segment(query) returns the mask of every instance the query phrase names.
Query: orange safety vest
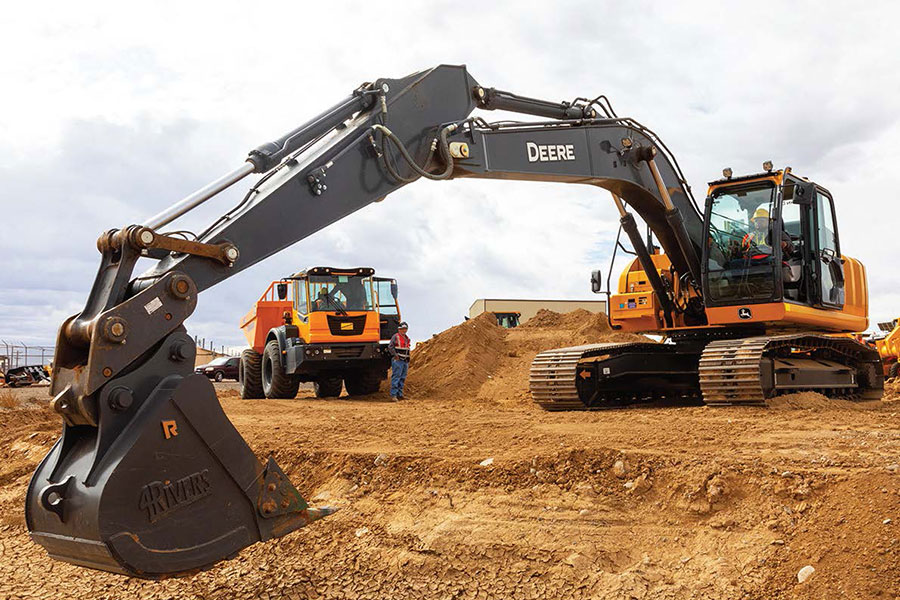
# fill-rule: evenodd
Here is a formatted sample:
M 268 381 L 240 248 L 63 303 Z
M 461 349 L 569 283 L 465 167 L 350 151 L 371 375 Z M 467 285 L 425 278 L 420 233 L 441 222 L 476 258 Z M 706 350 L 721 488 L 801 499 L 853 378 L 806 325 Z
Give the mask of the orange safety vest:
M 398 332 L 390 340 L 389 346 L 392 351 L 392 355 L 398 360 L 407 361 L 409 360 L 410 352 L 410 338 L 407 336 Z

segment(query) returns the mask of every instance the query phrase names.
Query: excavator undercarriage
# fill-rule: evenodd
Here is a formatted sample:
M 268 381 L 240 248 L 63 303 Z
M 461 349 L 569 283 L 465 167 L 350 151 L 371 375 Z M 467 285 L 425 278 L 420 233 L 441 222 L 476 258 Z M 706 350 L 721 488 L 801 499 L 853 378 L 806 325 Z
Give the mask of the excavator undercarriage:
M 694 340 L 671 343 L 628 343 L 598 344 L 549 350 L 538 354 L 531 365 L 530 386 L 533 400 L 546 410 L 596 410 L 652 402 L 721 405 L 764 405 L 777 395 L 806 391 L 852 400 L 877 400 L 882 396 L 884 380 L 877 351 L 850 338 L 803 334 L 727 338 L 708 342 Z

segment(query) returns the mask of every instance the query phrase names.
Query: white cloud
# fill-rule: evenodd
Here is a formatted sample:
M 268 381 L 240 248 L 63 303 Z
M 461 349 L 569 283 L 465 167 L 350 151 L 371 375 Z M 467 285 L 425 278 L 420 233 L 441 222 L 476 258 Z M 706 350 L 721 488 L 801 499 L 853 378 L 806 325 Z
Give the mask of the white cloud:
M 241 163 L 247 150 L 280 134 L 334 103 L 362 81 L 402 75 L 440 63 L 465 63 L 481 84 L 556 100 L 607 93 L 620 114 L 632 115 L 658 132 L 675 153 L 699 197 L 724 166 L 754 172 L 766 158 L 815 179 L 835 192 L 844 252 L 862 259 L 868 267 L 873 321 L 896 316 L 892 180 L 899 138 L 900 76 L 894 66 L 896 9 L 892 3 L 867 3 L 850 10 L 838 3 L 781 4 L 604 2 L 393 3 L 267 3 L 263 10 L 243 2 L 69 3 L 21 3 L 5 9 L 0 51 L 8 58 L 0 67 L 6 89 L 0 100 L 0 204 L 7 224 L 0 235 L 0 334 L 52 341 L 61 315 L 74 311 L 90 287 L 98 257 L 93 243 L 103 230 L 145 218 Z M 606 192 L 578 186 L 478 181 L 416 183 L 207 292 L 189 324 L 192 333 L 230 344 L 241 343 L 236 323 L 272 278 L 315 264 L 367 264 L 400 279 L 403 306 L 418 338 L 457 322 L 478 296 L 589 297 L 588 271 L 604 267 L 615 235 L 616 219 Z M 196 228 L 234 203 L 245 186 L 213 201 L 185 222 Z

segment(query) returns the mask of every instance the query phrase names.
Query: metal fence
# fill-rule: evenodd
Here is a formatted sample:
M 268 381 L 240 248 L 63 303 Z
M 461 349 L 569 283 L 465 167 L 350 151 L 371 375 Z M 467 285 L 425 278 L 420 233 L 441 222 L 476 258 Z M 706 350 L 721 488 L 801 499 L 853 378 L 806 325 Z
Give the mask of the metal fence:
M 50 345 L 36 345 L 26 344 L 22 342 L 11 342 L 6 340 L 0 339 L 0 372 L 5 372 L 12 368 L 29 365 L 45 365 L 52 361 L 55 346 Z
M 22 366 L 35 365 L 48 365 L 53 359 L 55 346 L 49 345 L 26 344 L 22 342 L 13 342 L 0 338 L 0 373 L 4 373 L 10 369 Z M 211 353 L 215 356 L 237 356 L 240 351 L 232 347 L 218 345 L 212 340 L 194 337 L 198 350 L 202 349 Z

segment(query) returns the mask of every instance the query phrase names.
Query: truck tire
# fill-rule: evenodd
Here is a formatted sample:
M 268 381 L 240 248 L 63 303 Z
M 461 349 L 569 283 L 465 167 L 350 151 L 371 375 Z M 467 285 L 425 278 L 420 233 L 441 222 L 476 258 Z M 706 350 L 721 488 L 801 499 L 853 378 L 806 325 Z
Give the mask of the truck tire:
M 341 377 L 324 377 L 314 382 L 315 397 L 320 398 L 334 398 L 339 397 L 341 392 L 343 381 Z
M 354 373 L 345 376 L 344 381 L 348 395 L 352 396 L 356 396 L 372 394 L 378 392 L 380 388 L 381 382 L 384 378 L 383 374 L 378 371 L 367 370 Z
M 900 362 L 894 362 L 889 369 L 889 379 L 893 379 L 897 378 L 900 373 Z
M 242 352 L 239 364 L 238 380 L 240 385 L 240 396 L 244 399 L 260 399 L 264 397 L 261 381 L 261 355 L 251 349 L 247 349 Z
M 292 399 L 296 397 L 299 386 L 299 380 L 286 373 L 282 364 L 281 351 L 278 341 L 273 339 L 266 344 L 262 358 L 262 387 L 266 398 L 273 399 Z
M 224 374 L 222 371 L 216 371 L 214 376 L 214 380 L 217 382 L 221 382 L 225 379 Z

